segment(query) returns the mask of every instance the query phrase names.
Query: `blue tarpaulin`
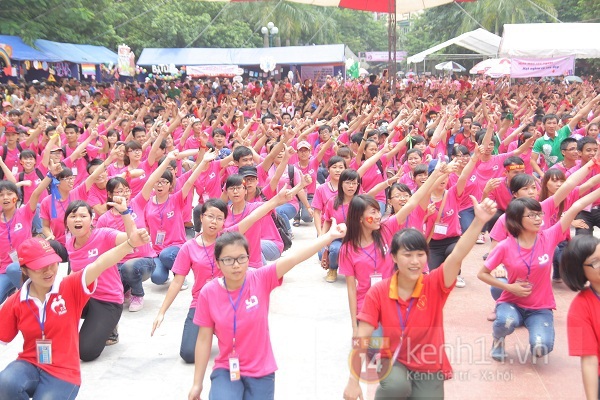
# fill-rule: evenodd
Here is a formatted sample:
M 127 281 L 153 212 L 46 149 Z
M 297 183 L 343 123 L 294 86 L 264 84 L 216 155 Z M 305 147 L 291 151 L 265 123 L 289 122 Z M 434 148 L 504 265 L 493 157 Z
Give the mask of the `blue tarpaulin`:
M 339 64 L 344 63 L 347 58 L 355 58 L 354 54 L 343 44 L 336 44 L 332 45 L 299 46 L 260 48 L 145 48 L 136 64 L 145 66 L 154 65 L 172 64 L 179 65 L 237 65 L 241 66 L 260 65 L 262 57 L 272 57 L 277 64 L 294 65 Z
M 25 44 L 21 38 L 16 36 L 0 35 L 0 44 L 5 44 L 11 46 L 12 50 L 12 55 L 9 57 L 14 60 L 21 61 L 28 60 L 33 61 L 37 61 L 58 62 L 63 60 L 55 55 L 46 53 L 35 49 Z
M 42 50 L 43 52 L 57 56 L 62 61 L 64 61 L 79 64 L 100 64 L 117 63 L 118 55 L 105 47 L 101 46 L 86 45 L 66 43 L 62 43 L 39 39 L 35 41 L 35 46 Z

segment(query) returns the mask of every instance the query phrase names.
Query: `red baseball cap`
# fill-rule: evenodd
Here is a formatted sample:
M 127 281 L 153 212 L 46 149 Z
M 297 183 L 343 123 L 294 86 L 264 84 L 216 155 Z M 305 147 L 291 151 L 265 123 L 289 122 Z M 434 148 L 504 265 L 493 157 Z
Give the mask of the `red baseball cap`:
M 62 260 L 56 253 L 47 240 L 38 237 L 34 237 L 26 240 L 18 247 L 17 252 L 20 265 L 28 268 L 32 270 L 40 270 L 54 263 L 61 262 Z

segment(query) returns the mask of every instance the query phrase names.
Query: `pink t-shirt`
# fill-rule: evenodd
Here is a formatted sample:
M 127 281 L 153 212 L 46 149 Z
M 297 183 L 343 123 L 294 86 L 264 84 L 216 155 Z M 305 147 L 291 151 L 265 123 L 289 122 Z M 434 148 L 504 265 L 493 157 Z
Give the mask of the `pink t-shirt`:
M 56 211 L 57 215 L 55 219 L 52 216 L 52 208 L 53 196 L 48 196 L 41 202 L 40 211 L 40 215 L 41 219 L 50 221 L 50 228 L 56 240 L 65 246 L 65 233 L 64 216 L 70 202 L 77 200 L 87 200 L 87 193 L 85 183 L 83 183 L 76 187 L 71 191 L 66 199 L 56 201 Z
M 437 229 L 435 229 L 436 221 L 438 217 L 439 209 L 443 200 L 442 199 L 435 203 L 437 211 L 428 218 L 425 222 L 425 236 L 428 237 L 433 229 L 432 240 L 441 240 L 447 238 L 460 236 L 462 233 L 460 225 L 459 214 L 460 209 L 459 207 L 460 199 L 457 194 L 457 186 L 453 186 L 445 192 L 446 201 L 444 205 L 439 223 L 437 223 Z
M 311 205 L 313 209 L 321 210 L 323 213 L 325 205 L 329 199 L 337 195 L 337 186 L 333 187 L 331 181 L 327 180 L 325 183 L 317 187 L 313 200 Z
M 525 173 L 531 175 L 533 172 L 533 168 L 531 165 L 530 161 L 531 159 L 532 149 L 529 149 L 519 155 L 520 158 L 524 161 L 525 165 Z M 508 151 L 509 153 L 513 153 L 518 147 L 518 141 L 514 141 L 508 145 Z
M 95 146 L 89 144 L 86 148 L 87 156 L 83 156 L 74 161 L 75 162 L 70 162 L 69 158 L 76 148 L 72 148 L 67 145 L 64 147 L 65 153 L 65 158 L 64 162 L 72 171 L 74 176 L 76 176 L 75 183 L 76 186 L 84 182 L 89 175 L 87 172 L 87 168 L 88 160 L 90 161 L 98 156 L 99 149 Z
M 290 190 L 293 186 L 290 178 L 288 174 L 290 168 L 286 167 L 286 168 L 278 182 L 276 191 L 279 192 L 286 184 Z M 293 180 L 294 185 L 297 185 L 302 180 L 299 169 L 294 166 L 294 173 Z M 274 177 L 277 166 L 274 163 L 268 171 L 267 182 L 271 182 Z M 295 195 L 288 203 L 295 207 L 296 213 L 299 209 L 299 204 L 298 200 Z
M 181 246 L 187 241 L 186 236 L 182 213 L 187 201 L 183 196 L 180 190 L 168 197 L 167 201 L 161 204 L 157 204 L 152 200 L 148 202 L 145 208 L 145 218 L 147 227 L 149 228 L 154 250 L 159 253 L 164 249 L 171 246 Z M 158 233 L 164 234 L 164 239 L 161 243 L 157 243 L 157 237 Z
M 250 256 L 249 264 L 251 267 L 258 268 L 262 267 L 262 254 L 260 241 L 262 237 L 262 223 L 259 222 L 252 225 L 244 234 L 249 243 L 249 258 Z M 242 219 L 249 215 L 254 210 L 264 203 L 262 202 L 246 202 L 242 213 L 238 214 L 234 214 L 231 204 L 229 207 L 229 212 L 224 224 L 224 228 L 228 228 L 240 223 Z M 271 216 L 267 215 L 263 218 L 271 218 Z
M 529 281 L 532 285 L 532 293 L 526 297 L 518 297 L 507 291 L 503 291 L 496 303 L 512 303 L 522 308 L 533 309 L 555 309 L 556 305 L 551 284 L 550 276 L 553 262 L 554 251 L 557 244 L 565 238 L 560 222 L 547 229 L 539 232 L 534 246 L 530 249 L 521 248 L 514 237 L 510 236 L 498 244 L 490 253 L 484 265 L 488 270 L 492 270 L 503 263 L 508 273 L 508 282 L 513 283 L 518 280 Z M 526 264 L 530 265 L 529 272 Z
M 488 197 L 496 202 L 498 209 L 502 210 L 506 210 L 510 202 L 513 198 L 511 191 L 506 178 L 504 178 L 498 187 L 494 189 L 489 193 Z
M 276 212 L 273 209 L 268 215 L 267 213 L 268 218 L 266 217 L 260 219 L 261 227 L 261 240 L 268 240 L 274 243 L 278 248 L 280 253 L 283 253 L 284 244 L 279 233 L 271 215 L 272 215 Z M 252 202 L 262 202 L 263 200 L 259 195 L 253 199 L 247 201 Z M 264 192 L 269 192 L 270 188 L 266 186 Z M 271 193 L 269 196 L 265 196 L 266 199 L 273 195 Z
M 194 284 L 192 290 L 192 301 L 190 307 L 195 309 L 201 289 L 208 283 L 215 278 L 224 276 L 216 263 L 214 255 L 214 243 L 204 246 L 199 237 L 187 241 L 181 248 L 176 258 L 172 268 L 172 273 L 180 275 L 187 276 L 191 269 L 194 275 Z
M 37 174 L 35 170 L 34 170 L 29 173 L 23 173 L 23 179 L 21 180 L 19 179 L 20 175 L 16 177 L 18 181 L 24 181 L 28 180 L 32 182 L 31 186 L 22 186 L 23 194 L 23 204 L 27 204 L 32 194 L 40 183 L 42 179 Z M 50 194 L 45 190 L 41 193 L 39 201 L 43 200 L 47 196 Z M 41 169 L 40 171 L 43 177 L 45 175 Z
M 66 244 L 66 248 L 69 254 L 69 260 L 72 271 L 76 272 L 81 270 L 96 260 L 99 256 L 116 247 L 116 239 L 119 232 L 117 230 L 108 228 L 96 228 L 91 231 L 91 235 L 85 245 L 76 249 L 74 246 L 75 238 L 70 238 Z M 102 273 L 99 277 L 96 290 L 92 296 L 94 299 L 107 302 L 122 304 L 124 300 L 124 290 L 119 272 L 115 264 Z
M 476 194 L 475 196 L 480 202 L 486 183 L 493 178 L 497 178 L 501 177 L 504 171 L 503 164 L 504 160 L 513 155 L 512 151 L 511 153 L 508 153 L 491 156 L 490 160 L 484 161 L 478 160 L 473 173 L 474 179 L 471 176 L 471 182 L 475 183 L 476 187 Z
M 146 228 L 145 215 L 144 211 L 148 201 L 144 198 L 142 194 L 139 194 L 130 201 L 130 206 L 132 210 L 131 216 L 134 221 L 137 228 L 141 229 Z M 115 229 L 121 232 L 126 232 L 122 215 L 116 215 L 109 209 L 106 213 L 99 217 L 96 227 L 101 228 L 105 227 Z M 157 256 L 150 243 L 135 248 L 133 252 L 124 257 L 121 262 L 124 262 L 130 259 L 136 258 L 149 257 L 153 258 Z
M 316 190 L 317 178 L 317 174 L 319 166 L 319 162 L 315 157 L 311 157 L 307 166 L 304 168 L 301 167 L 298 162 L 294 164 L 295 169 L 299 169 L 303 175 L 310 175 L 312 179 L 312 183 L 305 188 L 307 194 L 314 194 Z
M 331 218 L 335 218 L 337 223 L 346 223 L 346 218 L 348 214 L 349 204 L 342 204 L 336 209 L 334 208 L 334 204 L 337 196 L 330 198 L 325 207 L 322 220 L 325 221 L 331 221 Z
M 147 160 L 141 162 L 139 166 L 135 169 L 141 169 L 145 172 L 142 175 L 136 178 L 132 178 L 128 181 L 131 191 L 131 196 L 133 197 L 140 193 L 149 177 L 156 168 L 157 166 L 157 162 L 152 166 L 150 166 Z
M 127 166 L 118 167 L 115 163 L 111 163 L 107 168 L 107 173 L 109 178 L 114 177 L 120 174 L 121 174 L 127 170 Z
M 406 172 L 406 173 L 402 175 L 398 182 L 404 184 L 414 193 L 417 189 L 417 184 L 413 178 L 412 174 L 410 172 Z
M 0 217 L 0 273 L 4 274 L 8 265 L 12 263 L 12 259 L 10 257 L 10 252 L 18 247 L 22 242 L 31 237 L 32 227 L 32 223 L 34 214 L 28 205 L 18 208 L 11 219 L 7 220 L 4 219 L 4 214 L 2 213 Z
M 221 177 L 221 160 L 213 160 L 209 165 L 207 170 L 201 173 L 198 178 L 194 183 L 194 186 L 198 193 L 203 193 L 206 198 L 220 198 L 222 194 Z
M 380 160 L 381 161 L 382 169 L 376 164 L 370 167 L 364 174 L 362 178 L 362 182 L 361 186 L 363 191 L 366 193 L 370 191 L 374 187 L 378 184 L 383 182 L 385 178 L 385 173 L 387 166 L 387 158 L 383 155 Z M 385 202 L 386 200 L 384 191 L 381 191 L 375 195 L 375 199 L 379 201 Z
M 357 282 L 357 312 L 360 312 L 367 292 L 371 286 L 371 274 L 376 273 L 381 274 L 383 280 L 389 277 L 393 274 L 394 263 L 389 253 L 389 247 L 393 236 L 399 229 L 398 223 L 396 218 L 389 218 L 381 223 L 380 231 L 382 238 L 382 242 L 384 254 L 381 254 L 374 242 L 368 246 L 361 248 L 356 248 L 351 244 L 347 242 L 342 244 L 339 254 L 339 273 L 345 276 L 353 276 Z
M 271 346 L 268 321 L 270 294 L 273 289 L 281 285 L 283 279 L 277 279 L 276 264 L 271 264 L 263 268 L 256 270 L 248 269 L 245 282 L 242 288 L 230 292 L 222 286 L 223 279 L 215 279 L 205 285 L 200 292 L 197 303 L 193 322 L 202 327 L 212 327 L 218 339 L 219 354 L 215 357 L 214 369 L 229 369 L 229 356 L 233 348 L 233 328 L 234 314 L 236 318 L 236 332 L 235 336 L 236 350 L 239 360 L 241 375 L 248 377 L 260 377 L 268 375 L 276 371 L 277 367 Z M 233 307 L 231 301 L 235 304 L 239 297 L 240 301 L 236 312 Z

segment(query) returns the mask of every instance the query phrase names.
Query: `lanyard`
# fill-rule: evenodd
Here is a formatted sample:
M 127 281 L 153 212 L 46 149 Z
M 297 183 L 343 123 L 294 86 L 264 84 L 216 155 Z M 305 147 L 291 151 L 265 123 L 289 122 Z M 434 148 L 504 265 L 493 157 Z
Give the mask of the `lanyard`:
M 170 194 L 167 198 L 167 200 L 162 207 L 159 212 L 161 222 L 160 225 L 161 229 L 163 226 L 163 215 L 166 208 L 170 201 Z M 156 197 L 157 204 L 158 206 L 158 197 Z
M 29 298 L 29 291 L 30 287 L 28 285 L 27 290 L 26 299 L 26 303 L 36 319 L 40 327 L 42 335 L 42 339 L 45 339 L 45 333 L 44 329 L 46 318 L 46 309 L 47 299 L 43 304 L 43 312 L 42 319 L 39 318 L 38 313 L 34 312 L 30 305 L 28 300 Z
M 344 209 L 344 204 L 341 204 L 342 212 L 344 220 L 340 222 L 345 222 L 346 220 L 346 215 Z
M 14 218 L 16 214 L 16 209 L 15 212 L 9 221 L 6 220 L 6 217 L 4 213 L 2 213 L 7 229 L 8 235 L 8 239 L 11 250 L 13 249 L 11 237 L 11 225 Z
M 401 331 L 400 341 L 394 353 L 393 360 L 396 360 L 402 346 L 406 331 L 406 328 L 410 313 L 415 300 L 414 296 L 410 301 L 407 309 L 405 318 L 403 318 L 399 302 L 396 301 L 398 318 Z
M 600 301 L 600 295 L 593 289 L 594 288 L 590 286 L 591 291 L 592 291 L 598 300 Z
M 63 201 L 61 200 L 59 200 L 59 203 L 61 207 L 63 210 L 63 214 L 66 214 L 66 210 L 63 204 Z M 67 203 L 67 205 L 69 205 L 71 201 L 70 197 L 70 193 L 68 196 Z
M 238 221 L 235 220 L 235 216 L 233 212 L 233 203 L 231 206 L 231 213 L 232 225 L 236 225 L 239 222 L 243 219 L 245 215 L 246 209 L 248 202 L 245 202 L 244 204 L 244 208 L 242 211 L 240 218 L 240 220 Z
M 526 266 L 527 268 L 527 280 L 529 280 L 529 277 L 531 272 L 531 268 L 535 251 L 535 249 L 537 241 L 537 234 L 533 245 L 533 246 L 531 250 L 531 255 L 529 260 L 529 264 L 521 255 L 521 249 L 517 238 L 517 241 L 516 239 L 518 248 L 519 256 Z
M 374 249 L 373 250 L 373 254 L 370 253 L 366 251 L 362 247 L 360 248 L 362 252 L 366 255 L 373 261 L 374 267 L 374 272 L 377 272 L 376 249 L 376 245 L 374 241 L 373 245 Z
M 235 352 L 236 331 L 237 329 L 237 310 L 239 306 L 242 297 L 244 286 L 245 286 L 246 278 L 244 278 L 244 281 L 240 289 L 237 300 L 236 301 L 234 305 L 234 303 L 230 293 L 226 285 L 226 280 L 227 279 L 223 278 L 224 285 L 227 291 L 229 301 L 234 311 L 233 326 L 233 352 Z
M 214 278 L 214 268 L 215 264 L 213 259 L 214 258 L 210 256 L 208 252 L 202 236 L 201 234 L 200 236 L 202 243 L 202 245 L 204 249 L 207 259 L 208 259 L 211 266 L 211 279 Z

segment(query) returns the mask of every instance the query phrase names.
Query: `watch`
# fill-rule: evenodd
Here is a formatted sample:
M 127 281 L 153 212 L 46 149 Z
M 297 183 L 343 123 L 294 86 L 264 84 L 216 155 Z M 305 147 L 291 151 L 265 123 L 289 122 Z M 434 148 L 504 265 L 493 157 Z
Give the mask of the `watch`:
M 128 207 L 125 211 L 121 212 L 118 213 L 121 215 L 125 215 L 132 214 L 132 211 L 131 207 Z

